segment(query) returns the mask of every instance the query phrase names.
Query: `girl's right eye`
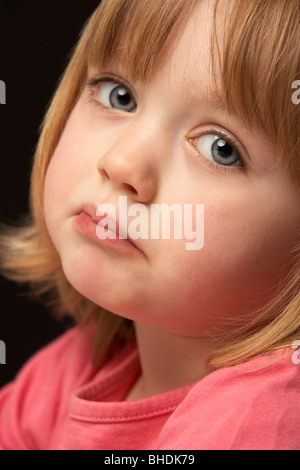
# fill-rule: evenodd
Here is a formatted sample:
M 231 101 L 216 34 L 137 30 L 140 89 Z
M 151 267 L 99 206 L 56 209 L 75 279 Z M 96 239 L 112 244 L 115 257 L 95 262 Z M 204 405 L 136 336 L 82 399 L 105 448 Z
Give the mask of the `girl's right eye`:
M 108 108 L 112 108 L 121 111 L 129 112 L 133 112 L 136 110 L 137 106 L 136 102 L 132 93 L 129 88 L 122 84 L 115 81 L 109 80 L 106 78 L 98 82 L 98 88 L 96 94 L 97 99 L 104 107 Z

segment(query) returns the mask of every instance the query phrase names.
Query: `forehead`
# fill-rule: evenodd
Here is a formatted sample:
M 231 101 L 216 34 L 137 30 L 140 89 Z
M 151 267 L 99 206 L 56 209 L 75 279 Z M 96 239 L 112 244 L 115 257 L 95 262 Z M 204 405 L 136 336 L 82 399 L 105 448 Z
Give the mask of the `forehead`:
M 214 2 L 200 1 L 195 6 L 188 18 L 186 23 L 176 38 L 175 36 L 171 45 L 169 45 L 169 51 L 166 52 L 166 56 L 170 59 L 171 56 L 175 66 L 180 65 L 182 69 L 192 70 L 196 67 L 198 72 L 209 66 L 211 54 L 211 40 L 213 31 L 214 17 Z M 205 59 L 205 63 L 203 63 L 203 59 Z
M 225 5 L 230 3 L 225 0 L 221 3 L 217 18 L 214 19 L 214 1 L 203 1 L 197 2 L 186 23 L 178 36 L 173 38 L 173 42 L 168 47 L 157 65 L 156 78 L 163 76 L 165 71 L 168 75 L 168 80 L 169 90 L 186 95 L 191 101 L 205 101 L 214 108 L 223 108 L 220 77 L 218 69 L 212 59 L 212 50 L 213 44 L 212 40 L 215 24 L 219 35 L 223 34 L 224 26 L 222 19 L 225 9 Z

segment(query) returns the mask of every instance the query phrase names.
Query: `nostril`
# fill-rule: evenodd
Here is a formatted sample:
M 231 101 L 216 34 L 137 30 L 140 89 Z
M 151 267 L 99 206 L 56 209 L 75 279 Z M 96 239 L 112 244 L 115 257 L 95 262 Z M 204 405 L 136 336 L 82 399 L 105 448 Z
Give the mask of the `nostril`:
M 99 170 L 99 172 L 100 176 L 104 179 L 109 179 L 109 176 L 105 169 L 103 169 L 103 168 Z
M 133 186 L 125 182 L 120 184 L 130 193 L 136 196 L 137 194 L 138 196 L 138 192 Z M 98 170 L 100 175 L 103 179 L 104 180 L 109 180 L 111 179 L 109 173 L 103 168 L 101 168 Z
M 131 185 L 126 183 L 124 183 L 124 186 L 127 188 L 128 192 L 129 192 L 135 195 L 138 195 L 138 191 Z

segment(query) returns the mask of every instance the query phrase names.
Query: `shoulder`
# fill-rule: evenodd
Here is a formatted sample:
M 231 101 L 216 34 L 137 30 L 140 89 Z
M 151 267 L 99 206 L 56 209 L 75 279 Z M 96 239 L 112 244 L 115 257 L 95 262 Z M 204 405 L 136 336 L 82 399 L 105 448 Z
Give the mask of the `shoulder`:
M 261 449 L 271 450 L 300 448 L 300 365 L 295 365 L 292 360 L 292 353 L 288 350 L 280 350 L 269 356 L 254 359 L 243 364 L 218 370 L 210 374 L 196 384 L 170 418 L 162 432 L 160 442 L 161 448 L 178 449 Z
M 64 386 L 68 385 L 72 386 L 82 382 L 81 374 L 85 375 L 90 373 L 92 369 L 91 363 L 92 357 L 92 339 L 93 333 L 92 329 L 81 330 L 78 328 L 72 328 L 36 353 L 25 365 L 16 378 L 14 384 L 19 385 L 24 382 L 33 385 L 39 382 L 39 389 L 43 388 L 43 384 L 47 384 L 47 390 L 50 387 L 57 390 L 62 387 L 61 378 L 64 377 Z
M 91 378 L 93 374 L 93 370 L 91 362 L 92 350 L 92 330 L 81 331 L 77 328 L 73 328 L 35 354 L 25 365 L 12 383 L 4 387 L 0 392 L 0 448 L 25 449 L 30 448 L 35 449 L 47 447 L 54 430 L 59 428 L 66 417 L 69 399 L 72 392 Z

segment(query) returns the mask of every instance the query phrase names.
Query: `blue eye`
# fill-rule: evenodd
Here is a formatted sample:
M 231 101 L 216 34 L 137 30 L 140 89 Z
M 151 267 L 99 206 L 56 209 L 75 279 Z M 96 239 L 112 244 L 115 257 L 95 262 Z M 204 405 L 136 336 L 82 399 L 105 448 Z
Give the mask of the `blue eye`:
M 214 133 L 208 133 L 210 134 L 205 134 L 197 138 L 195 146 L 199 153 L 205 157 L 209 160 L 219 165 L 226 166 L 236 166 L 237 162 L 242 167 L 242 163 L 240 155 L 235 145 L 229 139 Z
M 117 82 L 111 81 L 107 81 L 103 80 L 98 90 L 97 95 L 98 100 L 106 107 L 111 107 L 111 108 L 127 112 L 134 112 L 137 106 L 136 102 L 130 90 L 124 85 Z

